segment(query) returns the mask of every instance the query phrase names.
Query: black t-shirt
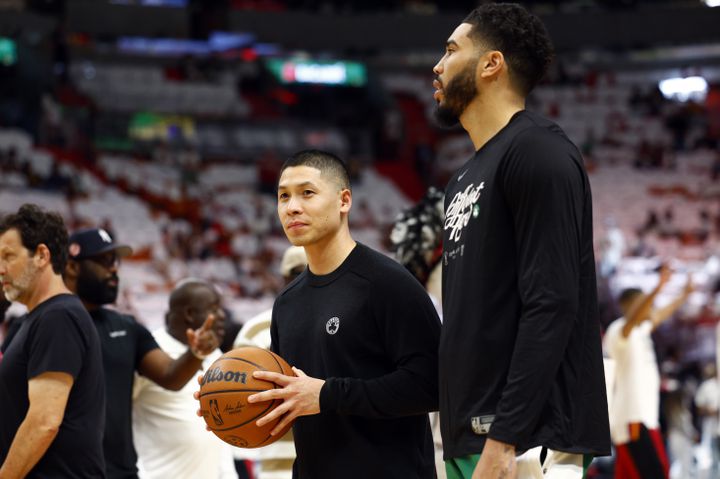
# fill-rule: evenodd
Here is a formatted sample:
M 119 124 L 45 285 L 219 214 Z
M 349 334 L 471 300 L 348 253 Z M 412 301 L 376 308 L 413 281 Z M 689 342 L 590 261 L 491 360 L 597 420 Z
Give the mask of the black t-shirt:
M 0 365 L 0 464 L 5 460 L 16 432 L 26 415 L 29 407 L 28 381 L 45 372 L 62 372 L 70 374 L 74 379 L 59 432 L 47 451 L 30 473 L 28 478 L 104 478 L 105 472 L 101 443 L 104 425 L 105 392 L 99 340 L 90 318 L 78 298 L 74 295 L 64 294 L 52 297 L 40 304 L 28 314 L 14 338 L 7 348 Z
M 440 324 L 435 308 L 421 285 L 401 265 L 359 243 L 340 267 L 328 275 L 317 276 L 306 270 L 278 297 L 274 305 L 271 332 L 274 351 L 310 376 L 327 380 L 320 394 L 320 414 L 297 418 L 293 430 L 297 454 L 293 478 L 298 479 L 370 478 L 379 479 L 422 479 L 435 477 L 433 448 L 427 413 L 437 408 L 437 352 Z
M 106 431 L 103 443 L 108 479 L 137 478 L 137 455 L 134 448 L 132 432 L 132 391 L 135 372 L 143 358 L 150 351 L 159 347 L 150 332 L 132 317 L 109 309 L 101 308 L 89 312 L 99 335 L 102 351 L 102 358 L 105 374 L 105 383 L 107 395 L 106 422 Z
M 2 344 L 0 344 L 0 353 L 4 353 L 7 348 L 14 337 L 17 333 L 25 317 L 25 315 L 17 317 L 11 318 L 6 325 L 7 329 L 6 330 L 5 336 L 3 339 Z
M 513 116 L 509 124 L 487 143 L 451 179 L 446 190 L 443 259 L 443 329 L 440 346 L 440 414 L 445 458 L 452 458 L 481 452 L 486 437 L 516 445 L 519 451 L 540 445 L 567 452 L 605 454 L 611 450 L 596 295 L 595 265 L 593 252 L 591 191 L 580 153 L 555 124 L 525 110 Z

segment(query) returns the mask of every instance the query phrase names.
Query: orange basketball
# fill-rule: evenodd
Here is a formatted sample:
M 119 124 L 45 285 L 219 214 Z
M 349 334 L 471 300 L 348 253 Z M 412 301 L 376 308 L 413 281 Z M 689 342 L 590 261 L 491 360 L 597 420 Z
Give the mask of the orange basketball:
M 255 422 L 281 404 L 283 400 L 275 400 L 249 404 L 246 398 L 252 394 L 279 387 L 273 383 L 253 378 L 253 371 L 271 371 L 290 376 L 295 375 L 290 366 L 279 356 L 267 350 L 258 347 L 246 346 L 229 351 L 215 361 L 206 372 L 202 379 L 200 391 L 201 414 L 212 432 L 224 441 L 234 446 L 244 448 L 255 448 L 270 444 L 283 436 L 292 425 L 288 425 L 279 435 L 271 436 L 270 433 L 280 420 L 276 420 L 261 427 L 256 426 Z

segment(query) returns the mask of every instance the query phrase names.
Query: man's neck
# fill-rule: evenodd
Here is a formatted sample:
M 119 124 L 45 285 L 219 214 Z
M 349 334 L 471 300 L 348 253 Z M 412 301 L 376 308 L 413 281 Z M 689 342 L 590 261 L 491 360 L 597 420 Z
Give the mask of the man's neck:
M 81 301 L 86 310 L 90 313 L 92 313 L 97 310 L 101 308 L 101 305 L 97 305 L 86 301 L 81 299 Z
M 32 294 L 30 298 L 25 303 L 28 311 L 32 311 L 40 304 L 57 295 L 71 293 L 66 287 L 61 276 L 51 271 L 46 272 L 38 279 Z
M 308 266 L 311 272 L 316 275 L 325 275 L 330 273 L 337 269 L 345 260 L 356 246 L 356 242 L 353 240 L 348 231 L 342 231 L 338 233 L 339 234 L 328 241 L 304 246 L 308 260 Z
M 470 136 L 476 151 L 480 149 L 507 125 L 515 114 L 525 108 L 525 100 L 510 92 L 506 91 L 495 94 L 489 93 L 482 96 L 478 95 L 468 107 L 460 118 L 460 123 Z

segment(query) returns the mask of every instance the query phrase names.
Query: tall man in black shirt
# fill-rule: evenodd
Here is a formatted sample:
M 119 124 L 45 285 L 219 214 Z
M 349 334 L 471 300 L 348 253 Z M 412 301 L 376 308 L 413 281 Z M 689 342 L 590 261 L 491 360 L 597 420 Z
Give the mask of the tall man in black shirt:
M 28 311 L 0 364 L 0 479 L 31 478 L 105 478 L 101 441 L 104 428 L 105 393 L 99 340 L 90 318 L 78 298 L 70 293 L 63 283 L 61 273 L 67 259 L 67 231 L 59 214 L 44 212 L 34 205 L 24 205 L 14 214 L 6 216 L 0 223 L 0 278 L 5 298 L 25 304 Z
M 219 342 L 212 323 L 223 318 L 209 317 L 200 329 L 187 331 L 189 348 L 186 353 L 174 360 L 160 348 L 150 332 L 133 318 L 101 306 L 114 303 L 117 297 L 119 280 L 117 273 L 120 258 L 132 253 L 128 246 L 116 244 L 106 230 L 94 228 L 75 232 L 69 239 L 69 259 L 64 275 L 65 282 L 69 289 L 77 294 L 89 313 L 100 337 L 107 395 L 107 422 L 103 445 L 109 479 L 137 478 L 137 456 L 132 439 L 132 390 L 135 371 L 163 387 L 175 391 L 180 390 L 201 367 L 203 358 L 215 350 Z
M 486 4 L 472 11 L 447 39 L 446 52 L 434 68 L 438 121 L 446 126 L 460 122 L 475 146 L 476 154 L 448 181 L 443 246 L 443 303 L 444 323 L 440 346 L 440 415 L 447 470 L 450 478 L 492 479 L 514 475 L 518 464 L 515 456 L 527 451 L 540 457 L 545 447 L 548 478 L 557 463 L 581 478 L 592 456 L 609 454 L 610 442 L 597 307 L 593 249 L 591 192 L 580 153 L 556 124 L 525 110 L 525 97 L 542 78 L 552 58 L 552 45 L 541 21 L 516 4 Z
M 420 284 L 399 264 L 352 239 L 347 222 L 352 200 L 347 170 L 338 158 L 326 152 L 310 150 L 297 153 L 283 165 L 278 186 L 278 213 L 287 237 L 295 245 L 304 246 L 309 267 L 279 295 L 274 305 L 271 327 L 272 349 L 294 366 L 295 378 L 267 372 L 255 373 L 256 377 L 272 381 L 283 387 L 249 397 L 252 402 L 281 398 L 285 402 L 257 423 L 263 424 L 285 414 L 273 433 L 295 418 L 294 433 L 297 455 L 293 470 L 294 479 L 354 478 L 423 479 L 435 477 L 432 440 L 427 413 L 437 406 L 437 351 L 440 323 L 432 303 Z

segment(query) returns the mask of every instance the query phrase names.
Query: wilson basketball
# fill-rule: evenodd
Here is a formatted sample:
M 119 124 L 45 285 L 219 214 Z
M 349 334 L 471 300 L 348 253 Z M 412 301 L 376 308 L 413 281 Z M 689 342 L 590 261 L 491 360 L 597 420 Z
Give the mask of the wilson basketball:
M 273 383 L 253 378 L 253 371 L 269 371 L 291 376 L 295 375 L 290 366 L 279 356 L 262 348 L 247 346 L 229 351 L 215 361 L 206 372 L 202 379 L 200 390 L 201 413 L 206 423 L 215 435 L 224 441 L 234 446 L 244 448 L 256 448 L 270 444 L 284 435 L 292 424 L 287 426 L 280 434 L 271 437 L 270 433 L 280 420 L 279 419 L 258 428 L 255 422 L 281 404 L 283 400 L 275 400 L 249 404 L 246 398 L 252 394 L 279 387 Z

